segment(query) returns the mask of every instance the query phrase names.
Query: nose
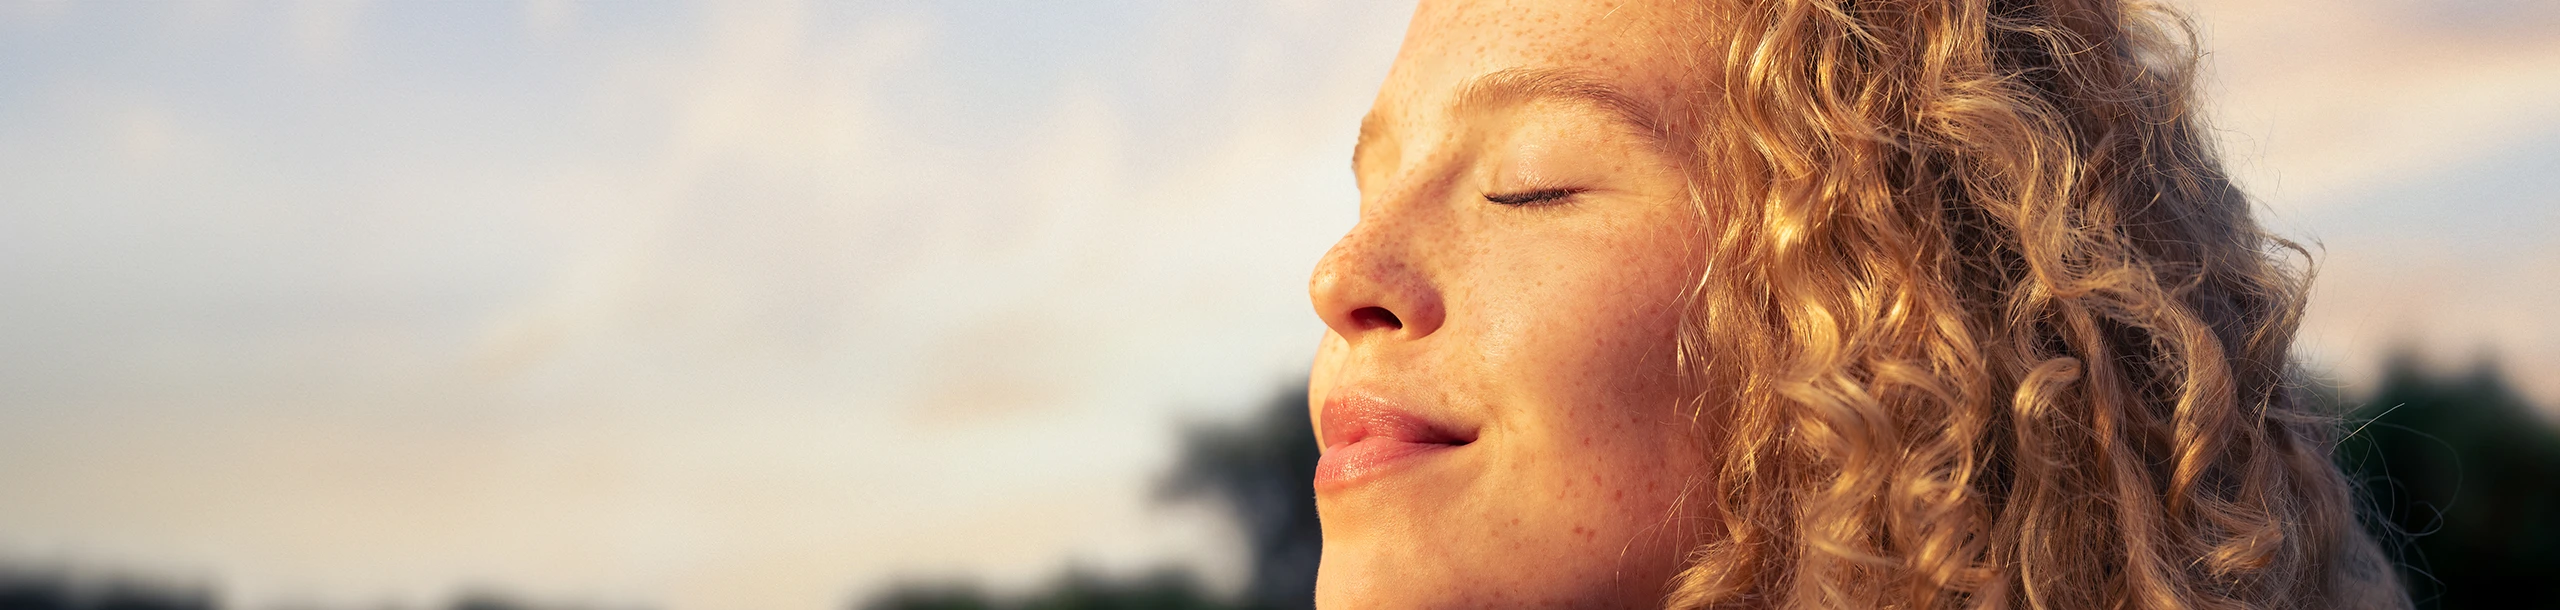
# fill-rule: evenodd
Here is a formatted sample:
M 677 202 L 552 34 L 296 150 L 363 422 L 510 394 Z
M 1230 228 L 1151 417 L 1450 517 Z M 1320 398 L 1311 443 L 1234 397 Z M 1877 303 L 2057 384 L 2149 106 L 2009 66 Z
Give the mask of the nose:
M 1377 223 L 1364 221 L 1341 240 L 1319 262 L 1310 281 L 1310 296 L 1317 313 L 1331 330 L 1353 346 L 1380 340 L 1417 340 L 1437 331 L 1446 317 L 1442 297 L 1435 279 L 1417 264 L 1412 241 Z

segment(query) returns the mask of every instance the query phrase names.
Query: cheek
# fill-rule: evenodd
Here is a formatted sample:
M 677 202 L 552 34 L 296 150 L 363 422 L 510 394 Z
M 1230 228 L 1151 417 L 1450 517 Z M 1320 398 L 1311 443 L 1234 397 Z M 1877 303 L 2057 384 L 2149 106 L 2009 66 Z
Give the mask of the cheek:
M 1491 368 L 1506 387 L 1503 394 L 1529 393 L 1534 396 L 1508 396 L 1527 403 L 1595 405 L 1665 397 L 1673 391 L 1672 358 L 1679 313 L 1677 306 L 1685 278 L 1675 261 L 1663 260 L 1660 249 L 1652 249 L 1653 260 L 1612 256 L 1605 250 L 1646 248 L 1640 244 L 1587 249 L 1550 259 L 1520 262 L 1495 275 L 1504 279 L 1485 285 L 1477 340 L 1470 342 L 1480 360 Z
M 1515 261 L 1497 275 L 1510 279 L 1482 284 L 1480 336 L 1465 344 L 1482 360 L 1503 439 L 1493 445 L 1484 482 L 1484 514 L 1515 558 L 1518 582 L 1524 590 L 1570 598 L 1632 594 L 1651 601 L 1654 587 L 1622 585 L 1660 581 L 1676 570 L 1687 537 L 1671 524 L 1677 496 L 1704 459 L 1677 410 L 1682 403 L 1672 358 L 1684 272 L 1659 244 L 1565 243 L 1546 256 Z M 1650 253 L 1623 257 L 1622 249 Z
M 1688 280 L 1680 261 L 1664 253 L 1677 251 L 1650 240 L 1571 242 L 1549 239 L 1548 257 L 1522 258 L 1494 275 L 1505 280 L 1486 283 L 1479 305 L 1482 335 L 1467 343 L 1484 369 L 1501 428 L 1513 436 L 1521 462 L 1546 473 L 1527 483 L 1592 491 L 1591 474 L 1602 475 L 1614 486 L 1657 487 L 1683 474 L 1663 469 L 1680 454 L 1696 452 L 1686 441 L 1674 356 L 1679 297 Z M 1543 481 L 1568 472 L 1581 473 L 1572 480 Z

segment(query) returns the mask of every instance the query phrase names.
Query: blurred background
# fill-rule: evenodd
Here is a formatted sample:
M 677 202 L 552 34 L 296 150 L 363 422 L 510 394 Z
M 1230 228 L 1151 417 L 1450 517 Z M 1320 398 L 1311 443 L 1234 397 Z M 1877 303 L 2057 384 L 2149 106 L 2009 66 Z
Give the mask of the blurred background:
M 1353 220 L 1350 138 L 1393 54 L 1411 3 L 1357 0 L 869 1 L 839 3 L 0 1 L 0 609 L 660 608 L 665 610 L 980 607 L 1302 606 L 1314 522 L 1303 487 L 1313 454 L 1297 389 L 1321 326 L 1304 303 L 1306 271 Z M 2279 230 L 2313 245 L 2321 270 L 2302 350 L 2364 427 L 2339 457 L 2369 485 L 2410 571 L 2429 603 L 2482 608 L 2552 591 L 2560 536 L 2560 288 L 2560 3 L 2535 0 L 2195 0 L 2187 5 L 2210 52 L 2207 95 L 2230 160 Z

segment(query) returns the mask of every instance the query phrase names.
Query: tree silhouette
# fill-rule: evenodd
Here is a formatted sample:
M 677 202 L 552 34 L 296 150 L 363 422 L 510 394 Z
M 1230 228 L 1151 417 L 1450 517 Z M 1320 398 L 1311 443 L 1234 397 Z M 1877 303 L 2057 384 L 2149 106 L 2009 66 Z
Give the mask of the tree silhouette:
M 2385 545 L 2397 551 L 2410 592 L 2421 608 L 2560 608 L 2560 435 L 2511 387 L 2495 364 L 2483 360 L 2463 374 L 2432 376 L 2413 353 L 2403 349 L 2389 360 L 2380 386 L 2349 418 L 2362 427 L 2339 447 L 2340 465 L 2361 482 L 2368 505 L 2376 511 L 2373 528 Z
M 41 570 L 0 566 L 0 610 L 214 610 L 221 607 L 210 592 L 204 589 L 123 575 L 81 576 L 60 570 Z M 533 605 L 491 592 L 475 591 L 457 597 L 444 607 L 448 610 L 565 610 L 578 607 Z
M 1190 572 L 1167 568 L 1134 580 L 1117 580 L 1073 570 L 1047 588 L 1020 599 L 1007 599 L 991 594 L 973 584 L 955 582 L 906 584 L 881 593 L 858 606 L 866 610 L 1057 610 L 1213 609 L 1225 610 L 1233 607 L 1203 592 Z
M 1294 384 L 1266 401 L 1258 413 L 1240 423 L 1190 426 L 1185 431 L 1178 465 L 1160 488 L 1160 500 L 1175 502 L 1209 502 L 1230 516 L 1248 541 L 1249 579 L 1241 601 L 1221 600 L 1198 587 L 1191 571 L 1171 567 L 1132 581 L 1119 581 L 1073 570 L 1044 590 L 1017 598 L 993 595 L 970 583 L 904 583 L 857 604 L 862 610 L 1029 610 L 1216 609 L 1293 610 L 1312 608 L 1315 571 L 1322 549 L 1311 484 L 1319 452 L 1306 407 L 1304 384 Z
M 1312 608 L 1316 568 L 1321 555 L 1322 539 L 1311 486 L 1320 453 L 1310 419 L 1305 388 L 1302 383 L 1270 399 L 1255 418 L 1242 426 L 1193 428 L 1185 437 L 1181 465 L 1170 480 L 1166 491 L 1178 498 L 1203 498 L 1225 505 L 1248 538 L 1252 570 L 1245 597 L 1248 604 L 1271 609 Z
M 210 610 L 216 607 L 210 596 L 201 590 L 121 576 L 105 578 L 78 578 L 56 571 L 39 572 L 11 569 L 0 571 L 0 610 Z

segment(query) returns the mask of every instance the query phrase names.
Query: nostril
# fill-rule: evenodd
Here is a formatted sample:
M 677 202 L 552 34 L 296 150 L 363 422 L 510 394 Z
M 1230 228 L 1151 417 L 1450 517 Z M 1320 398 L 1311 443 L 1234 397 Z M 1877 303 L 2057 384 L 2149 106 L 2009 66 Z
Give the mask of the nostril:
M 1401 329 L 1403 326 L 1400 320 L 1391 312 L 1381 307 L 1365 307 L 1353 311 L 1351 316 L 1356 326 L 1363 329 L 1377 328 L 1394 329 Z

